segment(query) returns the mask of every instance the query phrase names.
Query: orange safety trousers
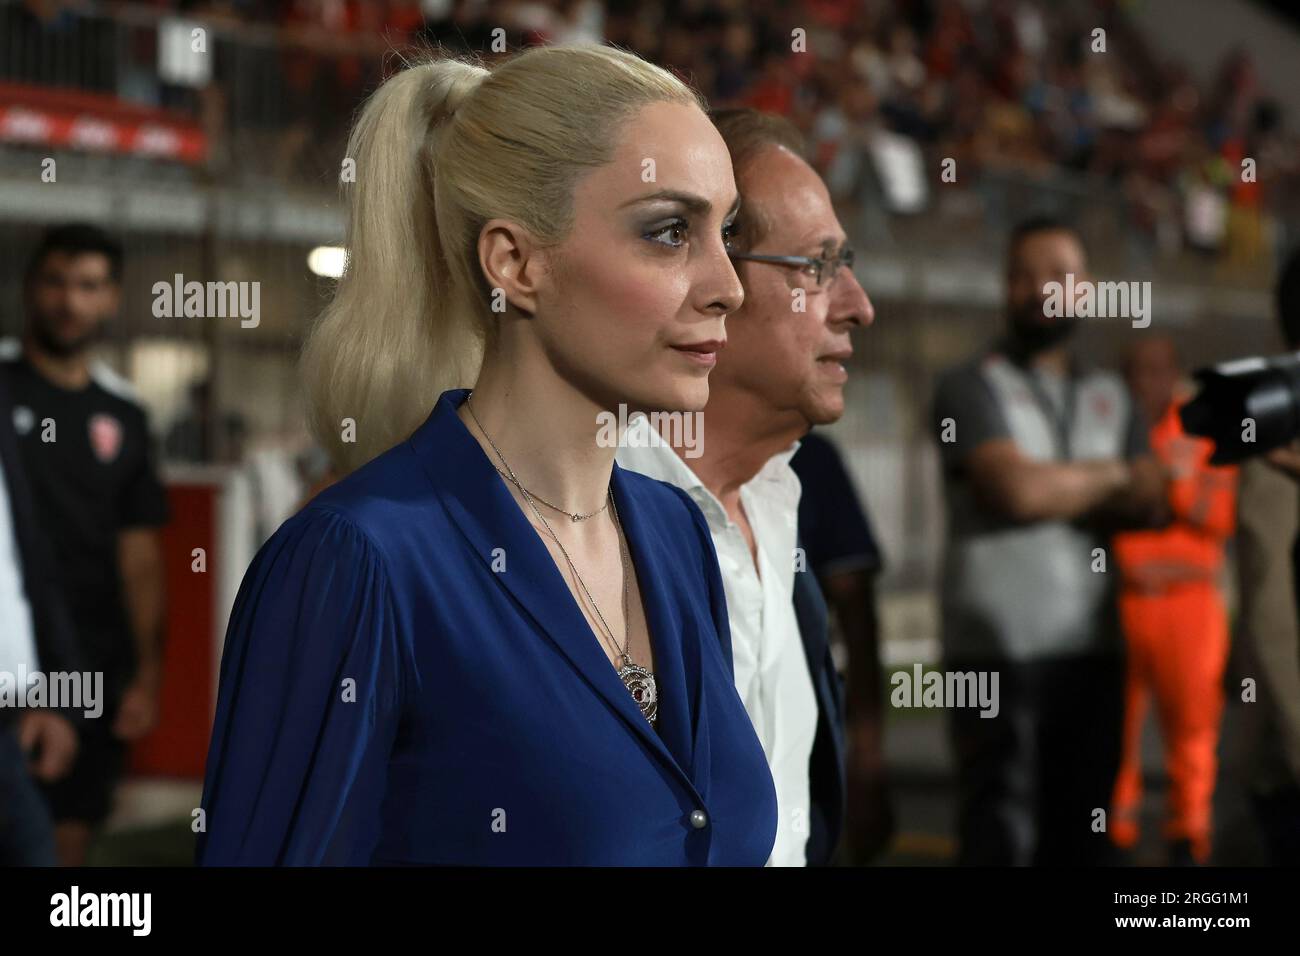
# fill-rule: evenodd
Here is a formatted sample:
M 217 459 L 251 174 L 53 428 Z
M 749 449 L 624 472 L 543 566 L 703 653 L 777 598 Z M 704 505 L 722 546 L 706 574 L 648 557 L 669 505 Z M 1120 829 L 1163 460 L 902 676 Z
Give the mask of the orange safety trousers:
M 1121 596 L 1120 612 L 1128 649 L 1124 731 L 1121 764 L 1114 790 L 1110 832 L 1115 844 L 1130 848 L 1138 839 L 1138 814 L 1142 791 L 1140 753 L 1142 727 L 1150 697 L 1154 695 L 1165 752 L 1169 789 L 1165 836 L 1169 839 L 1190 839 L 1195 857 L 1204 862 L 1210 850 L 1211 808 L 1217 766 L 1216 752 L 1223 701 L 1222 677 L 1229 647 L 1228 622 L 1222 599 L 1214 584 L 1193 583 L 1154 595 L 1132 593 Z
M 1217 584 L 1225 539 L 1234 531 L 1236 469 L 1208 465 L 1211 443 L 1185 435 L 1173 405 L 1151 431 L 1152 452 L 1172 471 L 1168 500 L 1175 520 L 1167 528 L 1117 535 L 1114 546 L 1123 581 L 1118 605 L 1128 653 L 1124 731 L 1121 764 L 1114 788 L 1109 832 L 1114 843 L 1125 848 L 1137 843 L 1141 792 L 1141 732 L 1150 697 L 1154 695 L 1170 786 L 1165 837 L 1190 840 L 1194 857 L 1206 861 L 1210 848 L 1212 800 L 1217 767 L 1216 752 L 1223 702 L 1222 680 L 1230 642 L 1226 609 Z

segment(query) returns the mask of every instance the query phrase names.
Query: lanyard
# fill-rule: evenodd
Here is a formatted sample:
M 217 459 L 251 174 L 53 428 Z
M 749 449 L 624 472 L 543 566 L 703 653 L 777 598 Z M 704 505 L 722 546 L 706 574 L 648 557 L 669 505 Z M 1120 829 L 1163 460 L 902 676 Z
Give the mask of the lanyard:
M 1060 458 L 1066 461 L 1071 460 L 1071 448 L 1070 433 L 1075 407 L 1075 383 L 1073 374 L 1067 373 L 1064 385 L 1063 407 L 1059 413 L 1055 405 L 1032 368 L 1026 367 L 1024 371 L 1030 391 L 1040 409 L 1052 425 Z

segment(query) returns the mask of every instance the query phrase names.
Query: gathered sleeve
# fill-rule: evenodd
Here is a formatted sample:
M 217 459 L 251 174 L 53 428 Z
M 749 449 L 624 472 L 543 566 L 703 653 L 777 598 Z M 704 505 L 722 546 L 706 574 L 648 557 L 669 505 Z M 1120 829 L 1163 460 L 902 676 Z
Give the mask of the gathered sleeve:
M 197 838 L 197 862 L 201 865 L 350 865 L 367 863 L 379 836 L 379 815 L 391 752 L 403 704 L 405 673 L 396 609 L 381 556 L 370 538 L 345 516 L 320 506 L 310 506 L 286 522 L 259 551 L 245 576 L 233 608 L 224 647 L 216 712 L 207 762 L 202 806 L 205 830 Z

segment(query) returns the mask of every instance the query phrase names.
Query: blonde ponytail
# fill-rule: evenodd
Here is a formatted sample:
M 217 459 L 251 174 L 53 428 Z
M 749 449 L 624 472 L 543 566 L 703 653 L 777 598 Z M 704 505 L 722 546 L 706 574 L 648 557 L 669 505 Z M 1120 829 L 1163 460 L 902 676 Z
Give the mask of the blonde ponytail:
M 403 440 L 422 423 L 442 390 L 473 384 L 492 325 L 491 295 L 478 263 L 477 242 L 483 223 L 496 216 L 517 221 L 545 243 L 560 242 L 571 228 L 573 191 L 581 172 L 610 162 L 621 122 L 641 107 L 660 100 L 704 105 L 696 93 L 666 71 L 615 47 L 584 46 L 532 48 L 489 69 L 451 58 L 426 59 L 389 78 L 365 104 L 349 139 L 348 156 L 355 161 L 355 183 L 343 186 L 349 211 L 346 271 L 306 343 L 302 362 L 312 430 L 341 472 L 347 472 Z M 355 422 L 354 441 L 344 439 L 347 418 Z

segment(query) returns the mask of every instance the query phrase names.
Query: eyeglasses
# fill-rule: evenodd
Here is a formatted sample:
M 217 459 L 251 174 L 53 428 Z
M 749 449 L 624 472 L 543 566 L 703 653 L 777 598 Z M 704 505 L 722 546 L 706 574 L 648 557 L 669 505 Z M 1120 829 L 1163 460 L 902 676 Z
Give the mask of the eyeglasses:
M 733 259 L 770 263 L 800 267 L 803 273 L 813 278 L 817 288 L 821 290 L 829 288 L 843 267 L 851 270 L 854 262 L 854 250 L 846 245 L 835 257 L 816 257 L 750 254 L 728 251 L 728 256 Z

